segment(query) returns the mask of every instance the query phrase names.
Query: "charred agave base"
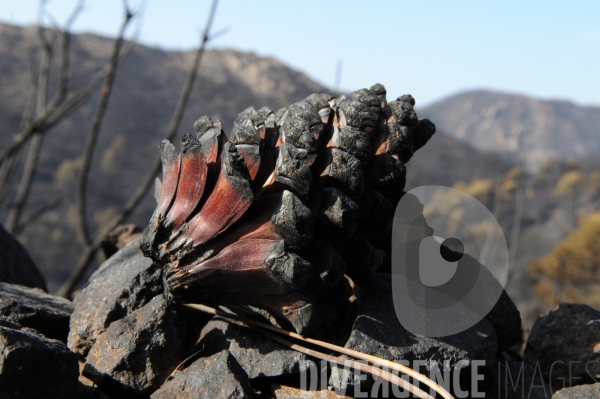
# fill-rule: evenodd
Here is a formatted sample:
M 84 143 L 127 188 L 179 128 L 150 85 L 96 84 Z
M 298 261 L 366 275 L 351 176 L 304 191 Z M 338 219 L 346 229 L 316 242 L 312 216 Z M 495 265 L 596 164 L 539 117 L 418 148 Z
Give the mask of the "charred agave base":
M 182 138 L 180 154 L 166 139 L 159 145 L 163 166 L 163 181 L 157 180 L 156 191 L 157 207 L 143 236 L 142 247 L 144 254 L 163 267 L 168 298 L 176 301 L 242 304 L 266 312 L 278 323 L 304 334 L 316 333 L 348 312 L 356 298 L 356 284 L 363 285 L 380 266 L 389 261 L 393 212 L 403 193 L 406 175 L 405 163 L 435 132 L 435 125 L 426 119 L 417 119 L 413 99 L 409 94 L 387 103 L 385 87 L 378 84 L 337 98 L 327 94 L 315 94 L 276 113 L 266 108 L 249 108 L 238 115 L 228 142 L 219 124 L 204 116 L 193 125 L 198 137 L 187 134 Z

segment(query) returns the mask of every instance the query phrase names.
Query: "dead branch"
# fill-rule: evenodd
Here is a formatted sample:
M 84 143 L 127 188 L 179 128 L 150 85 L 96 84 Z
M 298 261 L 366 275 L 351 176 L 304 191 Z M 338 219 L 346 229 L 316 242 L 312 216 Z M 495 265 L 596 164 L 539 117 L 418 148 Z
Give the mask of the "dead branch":
M 35 222 L 44 215 L 49 212 L 57 208 L 62 202 L 62 198 L 58 198 L 45 205 L 33 212 L 24 220 L 17 225 L 14 229 L 13 234 L 17 235 L 21 234 L 24 230 Z
M 9 189 L 12 185 L 16 171 L 16 167 L 18 163 L 18 154 L 8 157 L 0 166 L 0 204 L 3 204 L 9 191 Z
M 508 285 L 514 276 L 516 276 L 519 268 L 516 259 L 519 243 L 521 225 L 523 217 L 524 206 L 525 190 L 521 182 L 517 187 L 515 198 L 515 210 L 509 244 L 509 271 L 507 276 L 506 287 Z
M 11 207 L 5 223 L 5 227 L 8 232 L 14 233 L 15 228 L 19 220 L 26 201 L 29 196 L 30 190 L 37 167 L 37 164 L 43 141 L 43 136 L 39 133 L 37 133 L 31 140 L 25 163 L 22 179 L 20 181 L 15 200 Z
M 9 150 L 0 170 L 4 189 L 8 186 L 11 171 L 16 170 L 15 154 L 30 140 L 32 141 L 25 165 L 24 174 L 19 187 L 16 198 L 7 219 L 7 230 L 12 231 L 17 225 L 23 208 L 27 200 L 35 172 L 44 134 L 49 128 L 57 124 L 81 106 L 88 100 L 105 78 L 109 76 L 111 72 L 110 65 L 95 75 L 85 90 L 69 94 L 69 85 L 70 27 L 83 8 L 83 1 L 80 0 L 64 26 L 60 28 L 55 22 L 54 31 L 60 33 L 61 56 L 57 91 L 51 101 L 47 104 L 48 79 L 50 68 L 50 64 L 44 54 L 53 52 L 53 48 L 46 36 L 47 30 L 39 26 L 39 35 L 43 52 L 40 73 L 34 78 L 37 97 L 35 118 L 33 112 L 28 112 L 29 106 L 26 107 L 20 133 L 15 138 Z M 122 39 L 119 47 L 120 53 L 117 53 L 116 64 L 118 65 L 128 56 L 135 42 L 129 41 L 124 47 Z M 43 91 L 37 88 L 43 86 Z M 132 18 L 128 10 L 129 19 Z M 46 3 L 42 1 L 42 6 Z
M 494 202 L 492 212 L 493 217 L 496 221 L 500 220 L 504 213 L 505 209 L 505 201 L 502 195 L 501 185 L 501 181 L 498 181 L 495 185 L 495 191 Z M 495 234 L 497 234 L 496 228 L 492 227 L 487 232 L 482 250 L 480 256 L 480 262 L 485 265 L 485 264 L 489 264 L 489 260 L 491 255 L 492 245 L 494 238 Z M 492 226 L 496 226 L 496 225 L 492 223 Z
M 38 70 L 33 66 L 37 64 L 32 51 L 29 55 L 30 59 L 29 66 L 31 78 L 31 84 L 19 127 L 19 131 L 23 130 L 33 119 L 36 105 L 38 86 Z M 14 181 L 20 158 L 19 154 L 13 154 L 0 164 L 0 203 L 2 203 Z
M 339 366 L 348 366 L 356 370 L 371 374 L 394 384 L 420 398 L 427 399 L 434 399 L 433 397 L 414 385 L 388 372 L 377 367 L 362 363 L 355 360 L 346 360 L 339 357 L 326 354 L 291 342 L 259 328 L 254 328 L 262 334 L 291 349 L 309 356 L 317 358 Z
M 37 132 L 32 138 L 26 160 L 22 178 L 19 185 L 14 203 L 11 208 L 8 215 L 5 226 L 7 231 L 12 232 L 17 225 L 23 209 L 29 195 L 43 141 L 43 137 L 41 132 Z M 36 91 L 37 96 L 36 101 L 36 109 L 39 110 L 46 108 L 47 95 L 49 86 L 49 79 L 53 49 L 53 43 L 48 37 L 48 33 L 42 26 L 42 15 L 44 11 L 45 2 L 42 1 L 40 7 L 40 19 L 38 23 L 38 35 L 41 51 L 41 56 L 39 70 L 37 78 Z
M 67 297 L 71 294 L 77 284 L 91 263 L 92 259 L 100 248 L 107 234 L 128 218 L 139 205 L 154 182 L 156 176 L 160 170 L 162 164 L 160 158 L 157 158 L 145 179 L 118 214 L 109 222 L 92 243 L 88 245 L 80 257 L 76 266 L 69 278 L 58 290 L 57 295 Z M 172 140 L 176 133 L 179 126 L 189 98 L 206 45 L 212 38 L 210 33 L 216 12 L 218 0 L 213 0 L 206 25 L 201 38 L 200 46 L 196 52 L 194 60 L 189 72 L 170 122 L 167 132 L 167 140 Z
M 118 59 L 124 39 L 124 33 L 134 14 L 125 6 L 125 16 L 117 37 L 114 42 L 109 64 L 108 73 L 104 84 L 101 91 L 101 96 L 92 123 L 91 129 L 86 141 L 81 169 L 79 175 L 77 190 L 77 232 L 82 243 L 87 246 L 91 244 L 91 240 L 86 217 L 87 199 L 86 190 L 92 158 L 106 110 L 114 82 L 118 65 Z
M 60 96 L 64 96 L 67 92 L 68 86 L 70 67 L 69 61 L 70 49 L 70 28 L 82 10 L 84 5 L 84 0 L 79 0 L 74 10 L 67 20 L 63 28 L 60 29 L 61 35 L 61 57 L 59 71 L 59 75 L 58 92 Z M 55 24 L 55 29 L 59 31 L 58 25 Z
M 70 91 L 68 85 L 68 71 L 61 75 L 59 82 L 59 89 L 44 109 L 38 112 L 35 118 L 23 128 L 15 137 L 12 143 L 8 145 L 0 153 L 0 162 L 4 163 L 7 159 L 21 149 L 31 138 L 35 133 L 40 132 L 44 133 L 74 112 L 87 102 L 106 78 L 110 71 L 109 65 L 96 74 L 88 84 L 86 88 L 76 92 Z M 133 41 L 129 41 L 119 56 L 119 64 L 123 62 L 132 49 L 135 44 Z M 70 48 L 70 33 L 67 29 L 63 29 L 62 34 L 62 48 Z M 63 65 L 68 66 L 68 51 L 65 53 L 67 58 L 62 58 Z
M 370 362 L 377 366 L 394 370 L 412 377 L 416 380 L 421 382 L 433 389 L 445 399 L 453 399 L 453 396 L 448 393 L 445 389 L 432 380 L 412 369 L 404 365 L 374 356 L 319 340 L 303 337 L 302 335 L 234 313 L 226 312 L 218 308 L 214 308 L 200 304 L 185 304 L 185 306 L 210 314 L 246 324 L 246 325 L 254 328 L 285 346 L 298 351 L 302 353 L 340 365 L 344 365 L 344 359 L 315 351 L 290 342 L 267 332 L 272 331 L 283 335 L 292 338 L 349 356 Z M 405 381 L 398 381 L 398 379 L 388 379 L 384 375 L 379 374 L 375 368 L 355 361 L 351 361 L 350 366 L 376 375 L 400 386 L 416 394 L 417 396 L 425 398 L 431 397 L 423 392 L 417 387 Z

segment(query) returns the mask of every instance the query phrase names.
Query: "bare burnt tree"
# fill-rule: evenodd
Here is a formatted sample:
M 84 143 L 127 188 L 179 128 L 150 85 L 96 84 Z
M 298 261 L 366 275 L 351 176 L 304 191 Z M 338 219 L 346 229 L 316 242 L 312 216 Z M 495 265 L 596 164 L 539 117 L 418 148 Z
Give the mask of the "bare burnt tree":
M 77 196 L 78 234 L 83 245 L 88 246 L 91 244 L 91 239 L 86 216 L 87 195 L 86 191 L 91 164 L 94 152 L 100 131 L 114 83 L 117 71 L 119 54 L 124 42 L 123 35 L 133 15 L 132 11 L 125 4 L 125 17 L 123 21 L 117 38 L 114 43 L 109 63 L 108 72 L 105 82 L 101 90 L 101 96 L 92 121 L 91 129 L 86 140 L 82 163 L 77 186 Z
M 55 50 L 56 37 L 59 29 L 49 31 L 43 28 L 43 22 L 45 10 L 45 2 L 41 1 L 40 6 L 37 33 L 40 47 L 39 56 L 39 65 L 37 74 L 32 76 L 32 90 L 25 108 L 21 129 L 26 128 L 34 116 L 34 112 L 44 110 L 47 105 L 47 101 L 52 57 Z M 6 222 L 7 231 L 14 232 L 21 215 L 31 187 L 43 141 L 43 131 L 36 131 L 31 138 L 25 161 L 22 178 L 19 183 L 15 199 L 10 209 Z M 61 61 L 59 87 L 66 84 L 65 80 L 68 73 L 69 65 L 68 49 L 70 44 L 68 31 L 83 5 L 80 1 L 63 28 Z M 13 157 L 2 164 L 6 171 L 14 172 L 17 158 Z
M 143 200 L 149 190 L 153 185 L 162 165 L 160 157 L 158 157 L 153 164 L 143 181 L 119 212 L 104 227 L 92 241 L 87 230 L 87 225 L 85 221 L 85 188 L 89 171 L 89 164 L 86 171 L 81 173 L 79 183 L 79 234 L 83 241 L 87 244 L 72 273 L 64 284 L 60 288 L 56 294 L 63 296 L 69 296 L 73 291 L 82 277 L 91 265 L 94 257 L 101 248 L 106 237 L 130 216 Z M 207 21 L 200 39 L 200 43 L 179 97 L 168 127 L 166 136 L 169 140 L 173 139 L 178 129 L 191 93 L 201 60 L 208 42 L 220 34 L 220 32 L 211 35 L 211 29 L 219 0 L 213 0 Z M 92 156 L 98 132 L 93 126 L 86 148 L 86 156 Z M 105 105 L 100 104 L 96 116 L 100 115 L 100 124 L 103 116 Z M 108 101 L 108 92 L 106 98 Z
M 83 0 L 79 2 L 66 23 L 62 27 L 53 21 L 51 29 L 43 27 L 43 17 L 51 18 L 45 11 L 46 2 L 42 0 L 40 4 L 40 18 L 38 30 L 39 52 L 32 74 L 32 84 L 20 126 L 11 143 L 0 150 L 0 199 L 8 202 L 7 230 L 18 234 L 28 225 L 34 222 L 46 212 L 57 207 L 61 201 L 56 198 L 23 218 L 24 211 L 34 179 L 44 138 L 50 129 L 58 125 L 66 118 L 86 103 L 92 96 L 100 91 L 100 97 L 81 158 L 82 162 L 77 181 L 77 207 L 76 234 L 84 247 L 82 253 L 69 279 L 59 290 L 59 294 L 66 295 L 70 294 L 82 276 L 91 265 L 102 244 L 112 231 L 129 217 L 139 205 L 153 184 L 156 176 L 160 170 L 161 160 L 157 158 L 146 177 L 119 212 L 97 232 L 91 232 L 87 218 L 88 188 L 92 161 L 110 97 L 112 92 L 118 67 L 131 51 L 134 42 L 125 40 L 125 32 L 133 17 L 139 15 L 124 2 L 124 18 L 117 36 L 113 43 L 111 54 L 106 66 L 91 79 L 85 88 L 76 91 L 70 77 L 71 27 L 83 7 Z M 169 125 L 166 136 L 171 140 L 175 136 L 184 113 L 197 73 L 199 65 L 207 43 L 220 33 L 211 34 L 211 28 L 219 1 L 214 0 L 197 50 Z M 51 87 L 49 76 L 56 73 L 58 77 L 57 87 Z M 52 56 L 58 56 L 60 61 L 57 71 L 53 70 Z M 20 171 L 21 175 L 17 183 L 16 176 Z
M 84 1 L 79 1 L 73 12 L 62 27 L 53 21 L 51 29 L 41 26 L 46 15 L 45 1 L 40 1 L 40 17 L 38 29 L 39 47 L 39 58 L 37 71 L 32 78 L 32 88 L 24 111 L 21 125 L 12 142 L 0 151 L 0 195 L 7 197 L 15 181 L 15 173 L 21 169 L 23 170 L 14 198 L 10 204 L 5 228 L 12 233 L 22 230 L 27 225 L 21 223 L 22 216 L 33 182 L 44 137 L 51 128 L 56 126 L 75 111 L 85 104 L 111 72 L 111 63 L 94 75 L 85 88 L 75 91 L 70 75 L 71 67 L 69 60 L 71 49 L 71 36 L 70 29 L 84 5 Z M 25 220 L 30 223 L 47 210 L 57 206 L 57 199 L 35 211 Z M 117 64 L 123 61 L 134 45 L 131 41 L 127 46 L 119 46 L 119 51 L 115 58 Z M 55 54 L 59 55 L 59 64 L 57 72 L 52 70 L 52 59 Z M 55 88 L 50 87 L 50 73 L 58 74 L 58 81 Z M 19 163 L 24 156 L 24 165 L 19 169 Z M 123 43 L 122 33 L 117 41 Z M 52 97 L 48 100 L 51 90 L 55 91 Z M 22 154 L 28 144 L 27 154 Z M 131 18 L 128 11 L 126 15 L 127 20 Z

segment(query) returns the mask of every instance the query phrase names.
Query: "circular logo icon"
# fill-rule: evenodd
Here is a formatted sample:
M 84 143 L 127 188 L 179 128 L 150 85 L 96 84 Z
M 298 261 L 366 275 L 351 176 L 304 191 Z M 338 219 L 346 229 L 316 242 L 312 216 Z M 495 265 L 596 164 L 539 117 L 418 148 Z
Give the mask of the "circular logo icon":
M 421 186 L 407 192 L 398 203 L 394 216 L 392 242 L 392 283 L 395 312 L 402 326 L 414 334 L 431 337 L 441 337 L 455 334 L 470 328 L 484 318 L 494 306 L 502 294 L 508 271 L 509 261 L 507 244 L 501 228 L 492 213 L 477 199 L 459 190 L 442 186 Z

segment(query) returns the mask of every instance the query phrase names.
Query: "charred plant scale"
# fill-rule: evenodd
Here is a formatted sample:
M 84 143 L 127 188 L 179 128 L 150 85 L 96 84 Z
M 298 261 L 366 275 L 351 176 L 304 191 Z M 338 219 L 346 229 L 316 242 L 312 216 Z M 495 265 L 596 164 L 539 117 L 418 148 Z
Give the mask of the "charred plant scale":
M 238 115 L 228 141 L 219 124 L 204 115 L 194 125 L 196 137 L 189 133 L 182 137 L 180 154 L 166 139 L 159 145 L 163 167 L 163 181 L 157 180 L 156 195 L 158 204 L 142 240 L 142 252 L 163 268 L 167 298 L 179 302 L 242 304 L 268 312 L 280 325 L 293 327 L 300 334 L 314 333 L 348 311 L 355 297 L 355 282 L 362 286 L 378 268 L 389 259 L 393 210 L 403 194 L 407 163 L 435 132 L 435 125 L 427 119 L 417 119 L 412 96 L 406 95 L 388 103 L 384 86 L 378 84 L 338 98 L 328 94 L 312 94 L 305 99 L 275 113 L 265 107 L 257 111 L 252 106 Z

